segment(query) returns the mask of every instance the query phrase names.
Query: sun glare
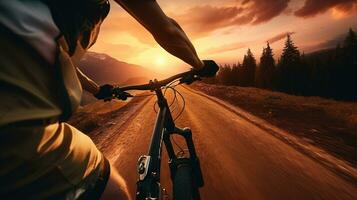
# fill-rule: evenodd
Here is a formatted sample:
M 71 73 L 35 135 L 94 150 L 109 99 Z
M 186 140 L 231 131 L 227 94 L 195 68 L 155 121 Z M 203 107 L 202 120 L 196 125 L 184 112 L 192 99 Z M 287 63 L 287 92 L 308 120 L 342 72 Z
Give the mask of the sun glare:
M 162 56 L 158 56 L 155 61 L 155 63 L 158 67 L 162 67 L 163 66 L 166 64 L 166 58 Z

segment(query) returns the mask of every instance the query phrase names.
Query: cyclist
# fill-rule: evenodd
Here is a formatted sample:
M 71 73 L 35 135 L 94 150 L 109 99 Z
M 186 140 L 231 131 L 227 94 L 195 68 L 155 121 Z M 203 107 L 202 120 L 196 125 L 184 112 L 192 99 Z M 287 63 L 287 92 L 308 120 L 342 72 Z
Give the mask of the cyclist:
M 102 22 L 109 12 L 109 2 L 105 0 L 79 0 L 75 1 L 65 0 L 13 0 L 0 2 L 0 136 L 0 199 L 99 199 L 130 199 L 125 182 L 96 147 L 90 138 L 65 122 L 78 105 L 81 97 L 82 88 L 89 91 L 99 99 L 105 99 L 111 96 L 111 86 L 99 86 L 79 71 L 76 65 L 82 55 L 89 47 L 95 43 Z M 203 73 L 205 68 L 203 63 L 198 57 L 193 46 L 179 25 L 172 19 L 166 16 L 155 0 L 115 0 L 150 32 L 158 43 L 165 49 Z

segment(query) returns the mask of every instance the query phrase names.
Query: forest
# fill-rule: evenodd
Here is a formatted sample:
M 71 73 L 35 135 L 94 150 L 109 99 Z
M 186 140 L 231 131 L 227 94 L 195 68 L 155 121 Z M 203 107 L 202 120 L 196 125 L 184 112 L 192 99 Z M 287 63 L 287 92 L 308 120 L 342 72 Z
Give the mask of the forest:
M 340 100 L 357 101 L 357 42 L 356 33 L 350 29 L 344 41 L 335 48 L 322 50 L 308 54 L 301 53 L 292 40 L 291 35 L 287 35 L 286 42 L 279 60 L 275 60 L 273 50 L 268 43 L 263 50 L 259 64 L 249 48 L 244 58 L 243 62 L 231 65 L 226 65 L 220 66 L 220 70 L 217 77 L 206 80 L 206 83 L 215 84 L 232 85 L 246 87 L 255 87 L 297 95 L 308 96 L 320 96 Z

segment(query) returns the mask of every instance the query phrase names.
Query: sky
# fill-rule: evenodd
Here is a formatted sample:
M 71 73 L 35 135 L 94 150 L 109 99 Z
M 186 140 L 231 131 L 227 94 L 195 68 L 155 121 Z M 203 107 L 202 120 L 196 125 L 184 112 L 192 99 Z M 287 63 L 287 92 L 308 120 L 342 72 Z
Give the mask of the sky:
M 317 50 L 336 46 L 338 42 L 342 40 L 348 29 L 352 28 L 357 32 L 357 0 L 247 0 L 156 0 L 166 14 L 166 15 L 176 20 L 185 31 L 195 47 L 200 59 L 212 59 L 221 64 L 228 64 L 240 62 L 249 47 L 258 61 L 263 48 L 269 40 L 276 57 L 280 55 L 287 34 L 291 34 L 293 40 L 302 52 L 308 53 Z M 186 64 L 163 50 L 146 30 L 119 6 L 111 0 L 111 12 L 102 26 L 100 35 L 96 43 L 90 51 L 105 53 L 119 60 L 143 66 L 162 73 L 169 73 L 179 69 L 183 66 L 190 68 Z

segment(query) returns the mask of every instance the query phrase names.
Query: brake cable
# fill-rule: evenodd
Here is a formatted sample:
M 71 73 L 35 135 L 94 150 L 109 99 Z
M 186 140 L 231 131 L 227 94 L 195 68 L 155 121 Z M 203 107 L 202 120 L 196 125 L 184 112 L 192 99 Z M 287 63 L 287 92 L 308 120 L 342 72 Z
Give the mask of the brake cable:
M 176 93 L 180 96 L 183 102 L 183 105 L 181 110 L 177 116 L 173 119 L 175 121 L 182 115 L 184 110 L 185 110 L 186 104 L 185 100 L 183 96 L 175 87 L 181 84 L 181 83 L 178 84 L 174 86 L 168 87 L 174 91 L 175 97 L 177 104 L 179 103 Z M 183 149 L 177 142 L 173 136 L 172 139 L 172 140 L 174 144 L 179 150 L 176 154 L 176 156 L 180 157 L 180 156 L 182 157 L 185 153 L 186 151 L 187 153 L 188 149 Z
M 174 121 L 175 121 L 182 115 L 184 111 L 186 106 L 186 102 L 185 99 L 181 93 L 175 88 L 178 86 L 182 84 L 183 83 L 179 81 L 181 80 L 176 80 L 161 88 L 164 89 L 164 97 L 166 94 L 168 89 L 172 90 L 174 95 L 173 99 L 169 105 L 171 112 L 173 112 L 179 105 L 178 95 L 181 97 L 183 104 L 182 108 L 178 114 L 173 120 Z M 177 156 L 181 156 L 184 155 L 185 151 L 188 151 L 188 149 L 183 149 L 177 142 L 173 136 L 172 139 L 172 140 L 175 145 L 179 150 L 176 154 Z M 150 93 L 152 94 L 147 94 L 131 96 L 134 98 L 137 97 L 145 97 L 157 95 L 154 93 Z M 157 112 L 156 105 L 158 104 L 157 99 L 154 104 L 154 110 L 156 114 Z M 171 108 L 176 105 L 174 104 L 177 103 L 178 105 L 177 107 Z
M 186 102 L 182 94 L 180 94 L 182 93 L 176 90 L 177 94 L 178 93 L 182 100 L 183 101 L 183 105 L 181 110 L 179 114 L 174 118 L 174 122 L 175 121 L 182 115 L 184 111 L 186 106 Z

